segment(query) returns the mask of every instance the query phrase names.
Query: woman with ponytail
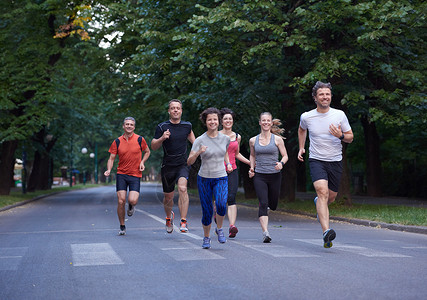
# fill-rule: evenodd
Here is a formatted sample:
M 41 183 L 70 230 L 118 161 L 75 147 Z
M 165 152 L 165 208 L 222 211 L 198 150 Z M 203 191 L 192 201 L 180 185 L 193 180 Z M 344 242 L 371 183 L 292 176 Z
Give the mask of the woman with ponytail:
M 288 160 L 288 157 L 284 142 L 284 138 L 282 135 L 285 129 L 278 127 L 282 124 L 279 119 L 273 119 L 271 113 L 267 112 L 261 113 L 259 123 L 261 130 L 260 134 L 251 138 L 249 142 L 250 148 L 250 164 L 249 177 L 253 178 L 254 186 L 259 202 L 259 211 L 258 215 L 263 234 L 263 243 L 271 243 L 271 237 L 268 231 L 268 207 L 272 210 L 276 210 L 279 198 L 281 182 L 281 171 Z M 279 152 L 281 156 L 281 160 L 279 160 Z

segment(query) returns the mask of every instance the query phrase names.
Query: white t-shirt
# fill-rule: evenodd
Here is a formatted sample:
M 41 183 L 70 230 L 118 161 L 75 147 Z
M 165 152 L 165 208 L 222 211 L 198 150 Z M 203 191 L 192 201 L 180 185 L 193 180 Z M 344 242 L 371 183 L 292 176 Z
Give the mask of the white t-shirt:
M 198 175 L 205 178 L 218 178 L 228 176 L 224 167 L 224 158 L 228 148 L 230 142 L 230 138 L 218 131 L 218 135 L 214 138 L 209 137 L 206 132 L 194 140 L 191 151 L 197 152 L 201 145 L 207 146 L 207 150 L 200 155 L 201 159 L 201 166 Z
M 342 145 L 340 139 L 332 135 L 329 131 L 329 125 L 334 124 L 337 128 L 340 124 L 343 133 L 352 129 L 344 112 L 338 109 L 330 108 L 328 112 L 324 113 L 319 113 L 316 108 L 302 114 L 300 120 L 300 127 L 305 130 L 309 130 L 309 138 L 310 142 L 309 151 L 309 158 L 311 158 L 323 161 L 342 161 Z

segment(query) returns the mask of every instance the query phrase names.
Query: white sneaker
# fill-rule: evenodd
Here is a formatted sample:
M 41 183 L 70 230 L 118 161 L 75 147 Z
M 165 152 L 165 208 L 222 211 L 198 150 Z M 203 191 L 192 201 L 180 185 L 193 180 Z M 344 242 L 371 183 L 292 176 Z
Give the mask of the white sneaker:
M 263 234 L 263 243 L 270 243 L 272 239 L 271 240 L 271 236 L 270 236 L 268 231 L 265 231 Z
M 188 225 L 186 220 L 185 219 L 181 219 L 180 226 L 180 232 L 185 233 L 189 232 L 188 231 Z

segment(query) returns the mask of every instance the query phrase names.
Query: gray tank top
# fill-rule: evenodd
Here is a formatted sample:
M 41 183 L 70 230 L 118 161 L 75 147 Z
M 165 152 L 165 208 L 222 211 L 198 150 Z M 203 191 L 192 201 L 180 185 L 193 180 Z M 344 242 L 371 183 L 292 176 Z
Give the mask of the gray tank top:
M 278 162 L 278 158 L 279 152 L 278 148 L 275 143 L 275 137 L 272 133 L 269 145 L 263 146 L 259 144 L 259 135 L 257 135 L 254 147 L 256 160 L 255 172 L 260 173 L 267 174 L 278 173 L 281 171 L 275 169 L 276 162 Z

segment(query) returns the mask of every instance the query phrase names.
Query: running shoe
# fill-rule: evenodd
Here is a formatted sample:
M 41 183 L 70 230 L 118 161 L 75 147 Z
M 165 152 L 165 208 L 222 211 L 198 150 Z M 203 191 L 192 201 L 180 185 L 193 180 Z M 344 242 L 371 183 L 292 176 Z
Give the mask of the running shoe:
M 330 248 L 333 246 L 332 239 L 333 241 L 336 237 L 336 234 L 334 230 L 332 229 L 327 229 L 323 234 L 324 248 Z
M 170 218 L 166 218 L 166 229 L 167 233 L 172 233 L 173 231 L 173 226 L 174 214 L 172 210 L 171 215 L 171 217 Z
M 229 228 L 229 238 L 234 238 L 238 232 L 238 230 L 236 226 L 232 225 Z
M 186 219 L 181 219 L 180 226 L 180 232 L 185 233 L 187 233 L 188 232 L 187 221 Z
M 271 240 L 271 236 L 270 236 L 268 231 L 265 231 L 263 234 L 263 243 L 270 243 L 272 239 Z
M 318 198 L 317 195 L 314 199 L 314 202 L 316 209 L 317 212 L 317 202 Z M 316 214 L 317 220 L 319 222 L 320 222 L 319 219 L 318 214 Z
M 126 235 L 126 229 L 125 225 L 120 225 L 120 228 L 119 235 Z
M 211 239 L 208 237 L 204 237 L 202 247 L 203 249 L 207 249 L 211 248 Z
M 216 228 L 215 231 L 216 235 L 217 233 L 218 238 L 218 242 L 220 243 L 224 243 L 226 242 L 226 238 L 225 236 L 222 228 L 220 229 Z
M 132 206 L 129 202 L 128 207 L 127 214 L 130 218 L 134 213 L 135 209 L 135 206 Z

